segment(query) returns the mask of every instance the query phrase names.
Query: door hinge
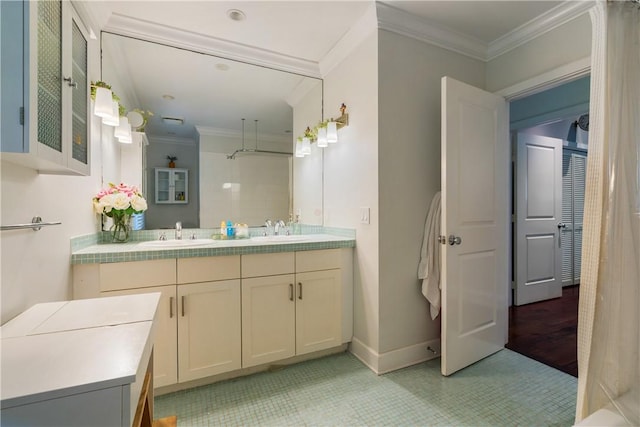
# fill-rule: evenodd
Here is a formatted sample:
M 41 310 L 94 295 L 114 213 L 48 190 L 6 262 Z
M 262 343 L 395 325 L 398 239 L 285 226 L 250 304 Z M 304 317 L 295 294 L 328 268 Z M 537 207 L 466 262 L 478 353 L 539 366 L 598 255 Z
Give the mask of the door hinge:
M 516 222 L 516 214 L 512 214 L 511 217 L 511 222 L 514 223 Z
M 24 107 L 20 107 L 19 115 L 20 125 L 24 125 Z
M 514 290 L 516 289 L 516 285 L 515 281 L 511 281 L 511 289 Z

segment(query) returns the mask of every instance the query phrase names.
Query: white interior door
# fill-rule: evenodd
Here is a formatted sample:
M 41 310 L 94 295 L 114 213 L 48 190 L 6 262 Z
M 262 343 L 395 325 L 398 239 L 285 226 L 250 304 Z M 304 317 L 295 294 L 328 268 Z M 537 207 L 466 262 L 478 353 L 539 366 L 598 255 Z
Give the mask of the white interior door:
M 444 76 L 442 82 L 442 197 L 441 230 L 446 239 L 442 252 L 442 320 L 441 343 L 442 347 L 441 368 L 443 375 L 449 375 L 503 348 L 507 338 L 507 299 L 508 293 L 509 161 L 508 106 L 503 98 Z
M 515 277 L 516 281 L 515 294 L 515 305 L 521 305 L 562 296 L 562 205 L 562 140 L 543 136 L 527 134 L 516 134 L 516 218 Z

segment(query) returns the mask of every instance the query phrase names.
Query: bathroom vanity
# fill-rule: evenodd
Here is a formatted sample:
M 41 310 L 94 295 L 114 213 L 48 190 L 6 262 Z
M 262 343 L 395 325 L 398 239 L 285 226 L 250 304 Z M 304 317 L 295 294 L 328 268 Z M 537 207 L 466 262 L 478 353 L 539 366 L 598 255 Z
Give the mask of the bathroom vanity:
M 343 350 L 351 340 L 353 328 L 353 239 L 328 235 L 313 235 L 278 239 L 264 238 L 208 242 L 197 239 L 191 248 L 188 242 L 136 242 L 112 245 L 96 245 L 74 252 L 72 257 L 74 298 L 89 298 L 118 295 L 131 295 L 157 292 L 161 294 L 154 340 L 154 385 L 162 393 L 266 369 L 273 363 L 289 363 Z
M 153 365 L 152 360 L 154 320 L 160 298 L 159 294 L 137 295 L 37 304 L 1 327 L 2 378 L 1 425 L 10 426 L 62 425 L 69 426 L 127 426 L 150 425 L 153 418 Z

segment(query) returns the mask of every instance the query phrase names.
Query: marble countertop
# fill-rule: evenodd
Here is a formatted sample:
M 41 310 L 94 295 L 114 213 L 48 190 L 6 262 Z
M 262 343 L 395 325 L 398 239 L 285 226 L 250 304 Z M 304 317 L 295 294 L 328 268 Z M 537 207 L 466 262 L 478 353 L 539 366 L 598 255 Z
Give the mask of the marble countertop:
M 114 244 L 95 244 L 72 252 L 71 263 L 76 264 L 102 263 L 136 261 L 156 259 L 217 256 L 300 251 L 324 249 L 355 247 L 355 238 L 326 234 L 306 234 L 302 235 L 267 237 L 261 236 L 243 239 L 227 240 L 199 239 L 191 243 L 187 238 L 178 242 L 174 240 L 133 242 Z

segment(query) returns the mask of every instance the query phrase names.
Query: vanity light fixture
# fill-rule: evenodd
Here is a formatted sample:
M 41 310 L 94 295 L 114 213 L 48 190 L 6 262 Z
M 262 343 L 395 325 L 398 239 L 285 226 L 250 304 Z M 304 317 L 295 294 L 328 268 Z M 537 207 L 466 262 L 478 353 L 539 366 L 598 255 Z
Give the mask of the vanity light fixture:
M 341 116 L 336 119 L 330 118 L 332 119 L 317 124 L 313 131 L 308 127 L 302 137 L 297 138 L 296 147 L 296 157 L 303 157 L 306 155 L 310 154 L 310 146 L 307 142 L 311 143 L 316 142 L 320 148 L 328 147 L 328 144 L 338 142 L 338 135 L 337 130 L 349 125 L 349 115 L 345 112 L 347 107 L 343 102 L 340 108 Z
M 102 118 L 111 116 L 112 112 L 113 104 L 112 94 L 111 90 L 104 87 L 96 87 L 95 97 L 94 114 Z
M 108 116 L 102 117 L 102 122 L 103 124 L 115 127 L 119 126 L 119 104 L 116 100 L 112 101 L 112 112 L 110 116 Z
M 120 122 L 119 126 L 115 128 L 114 133 L 114 137 L 118 139 L 122 143 L 132 143 L 131 127 L 127 117 L 123 116 L 124 117 L 120 117 Z
M 349 125 L 347 112 L 345 113 L 347 106 L 342 102 L 340 109 L 341 115 L 338 119 L 334 120 L 333 117 L 327 124 L 327 137 L 328 143 L 338 143 L 338 135 L 337 130 Z

